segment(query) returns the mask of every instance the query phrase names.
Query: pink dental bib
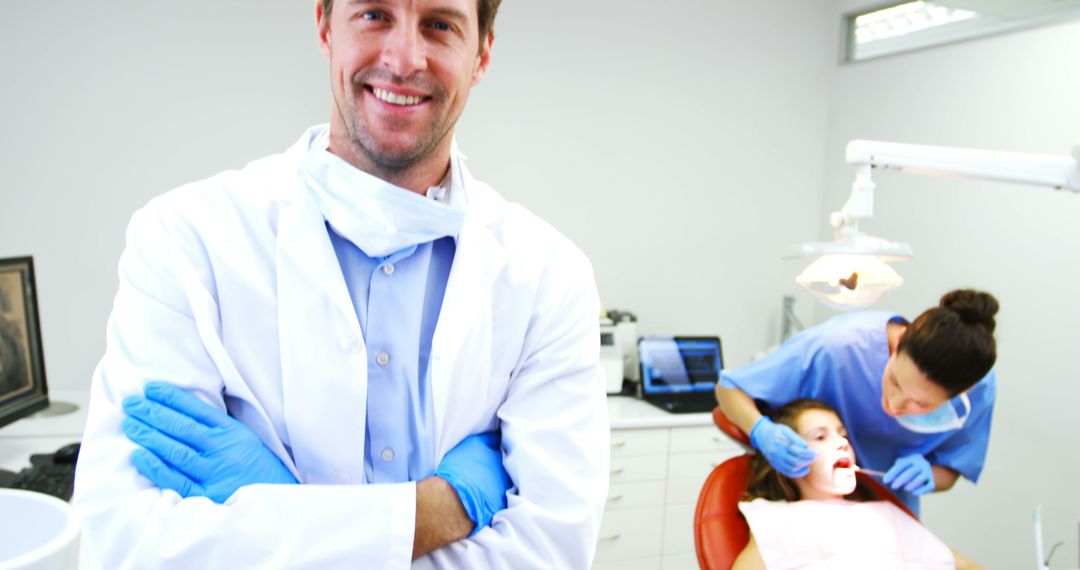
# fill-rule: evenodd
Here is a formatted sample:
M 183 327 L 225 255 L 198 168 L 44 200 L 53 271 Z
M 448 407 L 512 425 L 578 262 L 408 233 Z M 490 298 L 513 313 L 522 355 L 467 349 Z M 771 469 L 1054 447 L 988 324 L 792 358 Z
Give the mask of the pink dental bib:
M 842 500 L 779 502 L 757 499 L 748 503 L 740 503 L 739 507 L 748 522 L 767 569 L 889 569 L 922 570 L 955 569 L 955 560 L 949 548 L 918 522 L 889 502 L 879 501 L 861 503 Z

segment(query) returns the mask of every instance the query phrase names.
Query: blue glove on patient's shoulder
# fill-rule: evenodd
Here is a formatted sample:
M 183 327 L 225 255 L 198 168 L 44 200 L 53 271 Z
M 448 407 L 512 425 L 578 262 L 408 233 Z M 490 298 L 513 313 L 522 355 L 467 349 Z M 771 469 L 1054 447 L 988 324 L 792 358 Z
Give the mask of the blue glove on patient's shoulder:
M 227 414 L 205 403 L 183 389 L 163 382 L 148 382 L 144 389 L 145 397 L 133 396 L 124 399 L 121 406 L 127 415 L 121 423 L 126 436 L 141 447 L 132 453 L 132 463 L 139 472 L 160 488 L 174 490 L 183 497 L 205 496 L 218 503 L 223 503 L 242 486 L 260 483 L 279 484 L 296 484 L 296 479 L 275 454 L 269 450 L 250 428 Z
M 932 466 L 926 458 L 919 454 L 913 454 L 899 458 L 883 477 L 883 483 L 890 486 L 894 490 L 903 490 L 918 496 L 922 496 L 935 490 L 936 486 Z
M 754 424 L 749 435 L 752 446 L 762 453 L 771 466 L 784 475 L 790 478 L 799 478 L 809 474 L 809 465 L 817 458 L 817 452 L 809 448 L 804 439 L 788 426 L 776 423 L 763 415 Z
M 513 485 L 503 465 L 501 447 L 501 434 L 498 430 L 469 436 L 456 445 L 451 451 L 446 454 L 435 471 L 435 475 L 444 479 L 454 488 L 468 516 L 476 525 L 471 535 L 475 534 L 484 527 L 490 525 L 493 515 L 507 507 L 506 493 Z

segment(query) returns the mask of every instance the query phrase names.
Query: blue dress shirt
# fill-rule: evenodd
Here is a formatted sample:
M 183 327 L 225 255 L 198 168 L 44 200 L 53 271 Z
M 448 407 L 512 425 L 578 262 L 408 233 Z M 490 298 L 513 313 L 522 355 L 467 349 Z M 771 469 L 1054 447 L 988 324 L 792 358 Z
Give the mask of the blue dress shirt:
M 433 419 L 428 365 L 432 340 L 456 248 L 454 237 L 444 237 L 434 241 L 408 247 L 385 257 L 370 257 L 350 241 L 339 234 L 327 222 L 327 228 L 353 303 L 367 349 L 368 375 L 365 450 L 365 482 L 372 483 L 418 481 L 434 473 Z

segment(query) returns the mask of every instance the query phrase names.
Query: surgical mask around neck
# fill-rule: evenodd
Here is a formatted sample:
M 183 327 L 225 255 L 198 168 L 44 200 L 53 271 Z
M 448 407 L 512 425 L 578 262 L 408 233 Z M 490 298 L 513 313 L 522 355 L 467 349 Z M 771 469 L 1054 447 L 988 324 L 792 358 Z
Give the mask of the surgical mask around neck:
M 443 237 L 457 237 L 464 222 L 465 211 L 388 183 L 357 168 L 327 150 L 325 135 L 314 139 L 306 157 L 301 161 L 298 173 L 300 181 L 324 217 L 338 233 L 353 243 L 370 257 L 384 257 L 408 247 L 430 242 Z
M 926 414 L 913 414 L 896 417 L 897 422 L 906 429 L 913 432 L 926 434 L 939 433 L 962 428 L 971 413 L 971 404 L 968 394 L 964 393 L 959 396 L 959 400 L 965 409 L 964 415 L 961 417 L 957 412 L 952 400 L 948 400 L 940 407 Z

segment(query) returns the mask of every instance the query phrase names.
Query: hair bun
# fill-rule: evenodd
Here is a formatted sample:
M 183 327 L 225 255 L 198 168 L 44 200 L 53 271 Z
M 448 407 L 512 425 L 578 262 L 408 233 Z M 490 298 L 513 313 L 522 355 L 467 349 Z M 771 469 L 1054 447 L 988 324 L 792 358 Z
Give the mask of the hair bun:
M 999 304 L 995 297 L 988 293 L 971 289 L 955 290 L 945 294 L 940 301 L 940 307 L 957 313 L 964 323 L 970 325 L 983 325 L 989 332 L 993 332 L 996 324 L 994 318 L 999 309 Z

